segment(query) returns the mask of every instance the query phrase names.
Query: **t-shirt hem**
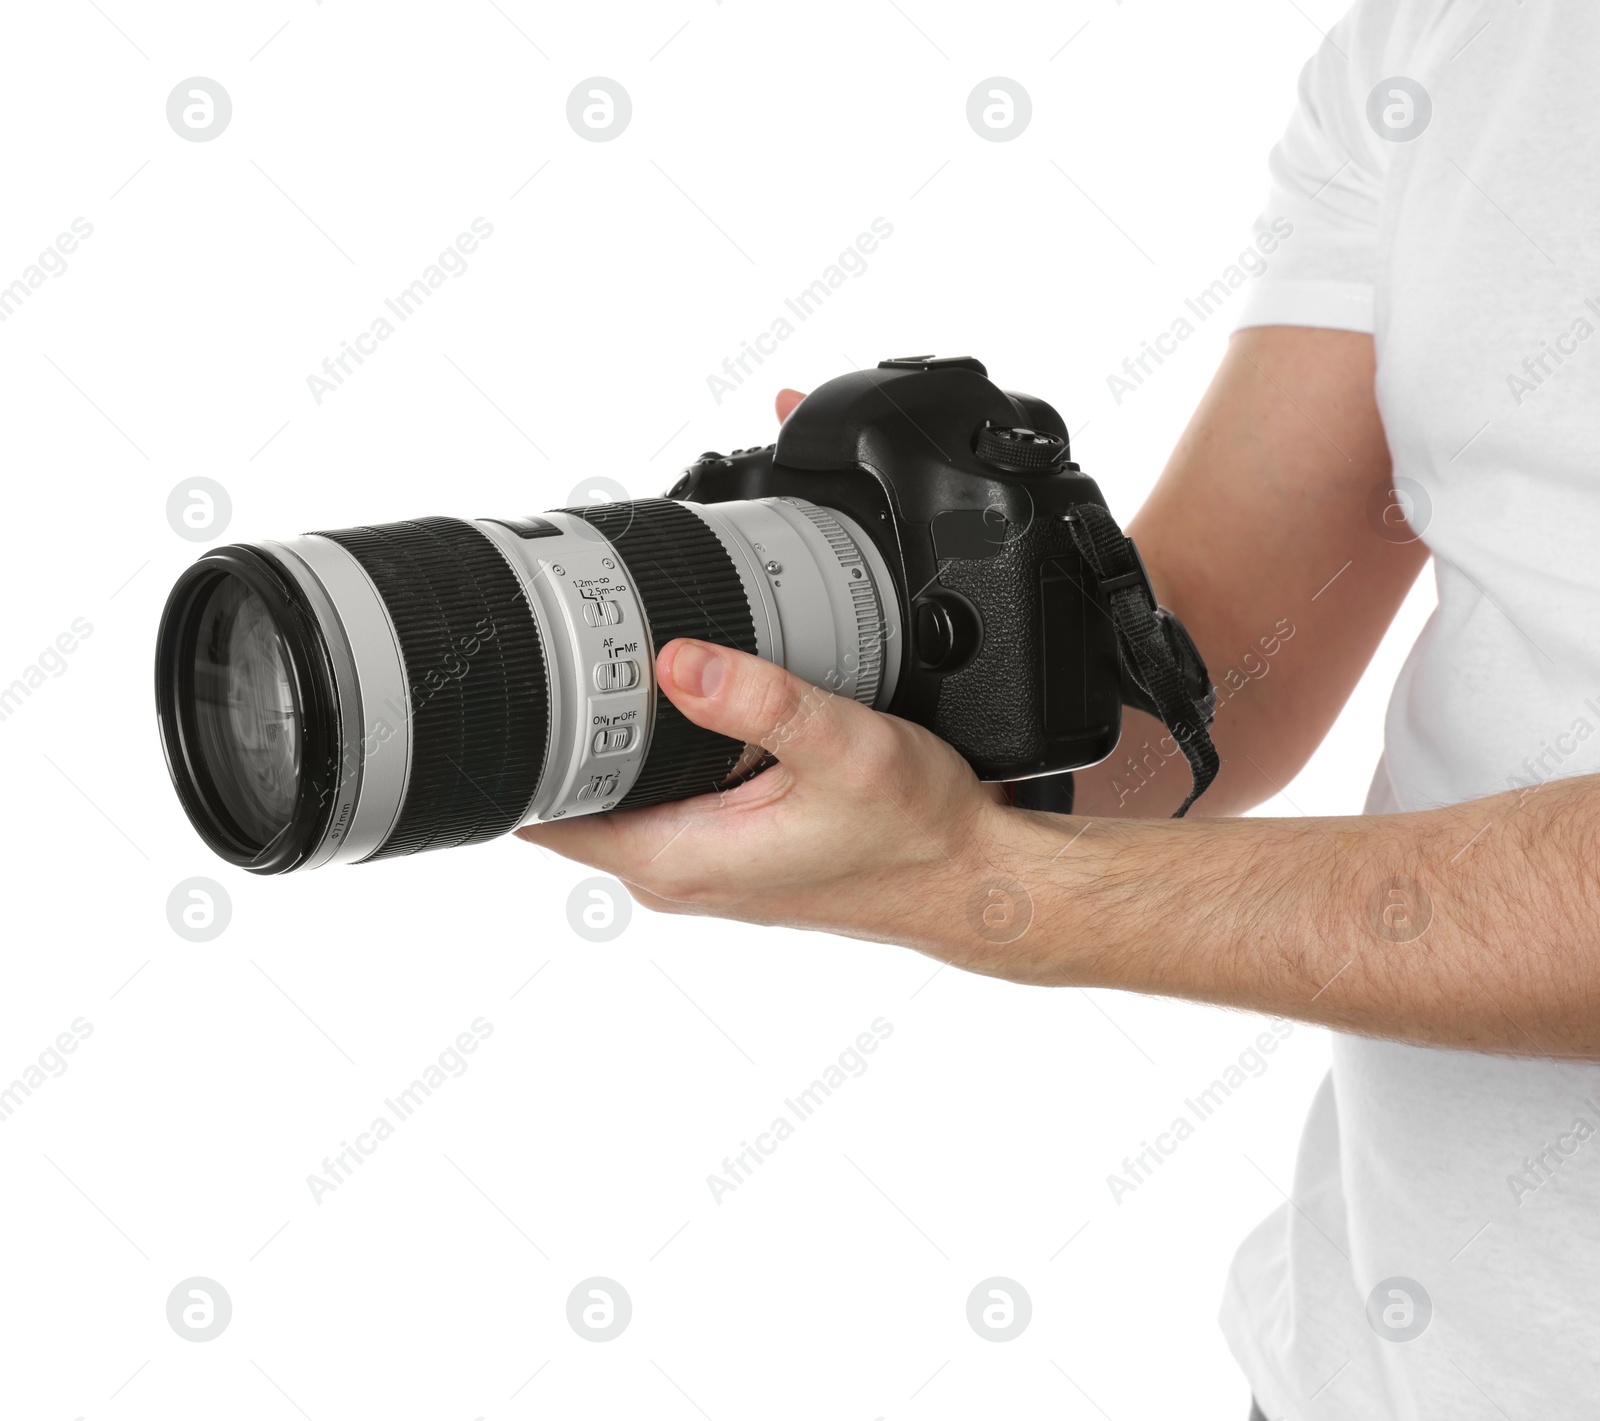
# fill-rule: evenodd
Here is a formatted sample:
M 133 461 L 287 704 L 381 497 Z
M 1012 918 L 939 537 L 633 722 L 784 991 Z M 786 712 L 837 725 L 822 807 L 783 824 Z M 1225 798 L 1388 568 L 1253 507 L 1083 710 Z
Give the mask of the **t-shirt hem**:
M 1267 1417 L 1288 1415 L 1287 1400 L 1289 1389 L 1280 1379 L 1259 1345 L 1259 1331 L 1252 1316 L 1250 1305 L 1237 1279 L 1237 1261 L 1228 1278 L 1218 1321 L 1225 1341 L 1251 1389 L 1255 1403 Z
M 1327 280 L 1275 279 L 1268 277 L 1257 281 L 1248 293 L 1234 329 L 1274 325 L 1312 327 L 1372 333 L 1374 328 L 1374 289 L 1371 285 Z

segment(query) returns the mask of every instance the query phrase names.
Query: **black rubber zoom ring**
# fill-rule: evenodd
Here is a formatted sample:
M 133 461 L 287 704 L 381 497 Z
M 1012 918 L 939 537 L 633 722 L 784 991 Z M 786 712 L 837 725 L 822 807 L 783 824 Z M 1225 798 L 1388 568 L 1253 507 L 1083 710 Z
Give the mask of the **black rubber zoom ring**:
M 749 600 L 734 562 L 713 530 L 685 505 L 662 498 L 567 509 L 602 531 L 620 556 L 647 615 L 655 651 L 676 637 L 691 637 L 755 654 L 757 645 Z M 666 697 L 658 695 L 655 718 L 645 762 L 637 780 L 618 807 L 635 807 L 682 799 L 726 787 L 744 752 L 744 743 L 693 725 Z
M 504 834 L 519 823 L 536 790 L 546 754 L 549 726 L 548 677 L 538 628 L 517 576 L 497 546 L 476 526 L 461 520 L 443 517 L 319 533 L 344 547 L 367 571 L 386 606 L 400 641 L 409 699 L 411 764 L 404 800 L 390 834 L 369 860 L 479 842 Z M 367 734 L 384 715 L 383 707 L 363 708 Z

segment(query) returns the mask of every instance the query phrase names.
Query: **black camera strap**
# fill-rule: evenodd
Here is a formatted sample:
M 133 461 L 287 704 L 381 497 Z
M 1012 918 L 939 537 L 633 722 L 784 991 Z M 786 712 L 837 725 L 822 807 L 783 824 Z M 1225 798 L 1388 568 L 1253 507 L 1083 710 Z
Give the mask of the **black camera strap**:
M 1186 684 L 1184 663 L 1173 633 L 1183 638 L 1184 649 L 1193 650 L 1179 624 L 1159 607 L 1135 545 L 1123 532 L 1105 508 L 1088 503 L 1076 506 L 1066 520 L 1076 548 L 1096 576 L 1119 637 L 1123 658 L 1186 758 L 1193 778 L 1190 792 L 1173 817 L 1182 817 L 1215 779 L 1221 763 L 1207 728 L 1212 718 L 1215 699 L 1201 665 L 1198 680 L 1208 688 L 1198 700 Z M 1200 660 L 1195 652 L 1190 669 L 1191 677 Z

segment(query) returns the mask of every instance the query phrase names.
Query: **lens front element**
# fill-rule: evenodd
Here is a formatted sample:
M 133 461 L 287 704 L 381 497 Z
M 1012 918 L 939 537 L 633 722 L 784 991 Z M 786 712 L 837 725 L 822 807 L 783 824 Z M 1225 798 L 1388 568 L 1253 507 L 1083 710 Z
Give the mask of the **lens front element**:
M 197 615 L 193 662 L 194 725 L 198 749 L 220 804 L 246 837 L 265 844 L 283 830 L 292 818 L 300 779 L 303 737 L 286 647 L 263 600 L 232 574 L 216 579 Z
M 340 713 L 328 644 L 299 588 L 280 562 L 260 548 L 235 545 L 211 550 L 179 576 L 163 612 L 157 639 L 155 690 L 163 751 L 183 808 L 206 843 L 228 862 L 258 873 L 284 872 L 302 865 L 328 833 L 340 783 Z

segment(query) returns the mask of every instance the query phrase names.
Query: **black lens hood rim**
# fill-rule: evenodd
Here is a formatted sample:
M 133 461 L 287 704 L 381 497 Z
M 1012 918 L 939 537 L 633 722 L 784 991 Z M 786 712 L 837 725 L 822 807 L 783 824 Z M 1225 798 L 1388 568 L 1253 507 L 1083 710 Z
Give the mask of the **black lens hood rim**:
M 286 568 L 263 549 L 246 545 L 230 545 L 208 551 L 178 577 L 160 617 L 155 664 L 156 712 L 168 771 L 188 819 L 210 848 L 230 864 L 261 875 L 287 872 L 303 864 L 323 840 L 338 797 L 335 792 L 342 759 L 342 726 L 332 660 L 323 628 Z M 292 690 L 302 736 L 300 778 L 289 823 L 265 845 L 244 834 L 223 807 L 198 745 L 193 696 L 193 636 L 195 619 L 213 585 L 228 574 L 238 578 L 263 601 L 287 651 Z

